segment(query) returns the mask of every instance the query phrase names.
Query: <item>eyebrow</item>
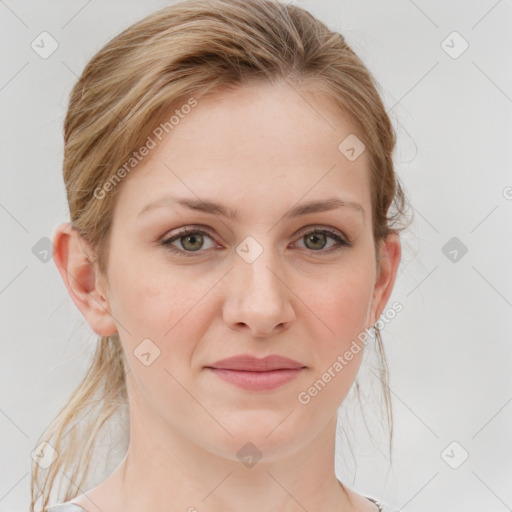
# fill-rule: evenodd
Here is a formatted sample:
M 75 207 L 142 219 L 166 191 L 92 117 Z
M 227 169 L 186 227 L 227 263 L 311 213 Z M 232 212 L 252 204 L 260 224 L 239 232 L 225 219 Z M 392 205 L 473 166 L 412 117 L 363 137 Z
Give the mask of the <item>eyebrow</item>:
M 176 198 L 165 196 L 154 201 L 143 207 L 138 216 L 157 208 L 168 207 L 179 205 L 193 210 L 224 217 L 235 220 L 240 220 L 240 213 L 239 209 L 233 209 L 211 200 L 180 198 Z M 360 213 L 364 220 L 365 214 L 363 207 L 357 202 L 345 200 L 337 198 L 329 198 L 329 199 L 318 201 L 311 201 L 295 206 L 288 211 L 283 218 L 293 218 L 313 213 L 322 212 L 344 207 L 352 209 Z

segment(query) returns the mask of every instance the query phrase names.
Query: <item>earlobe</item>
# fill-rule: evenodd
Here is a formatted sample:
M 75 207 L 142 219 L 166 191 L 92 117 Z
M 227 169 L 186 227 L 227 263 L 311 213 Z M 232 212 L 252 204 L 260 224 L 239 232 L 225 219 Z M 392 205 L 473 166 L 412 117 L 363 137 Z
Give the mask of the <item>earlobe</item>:
M 399 235 L 393 232 L 386 240 L 382 242 L 381 249 L 382 255 L 379 272 L 377 276 L 372 299 L 371 314 L 371 325 L 375 324 L 384 310 L 394 287 L 397 273 L 401 258 L 401 245 Z
M 117 327 L 112 316 L 110 305 L 106 293 L 100 286 L 96 268 L 91 259 L 91 250 L 77 231 L 73 229 L 70 223 L 63 223 L 56 228 L 53 237 L 53 242 L 55 249 L 53 257 L 54 261 L 71 298 L 86 319 L 88 323 L 95 333 L 101 336 L 109 336 L 117 332 Z

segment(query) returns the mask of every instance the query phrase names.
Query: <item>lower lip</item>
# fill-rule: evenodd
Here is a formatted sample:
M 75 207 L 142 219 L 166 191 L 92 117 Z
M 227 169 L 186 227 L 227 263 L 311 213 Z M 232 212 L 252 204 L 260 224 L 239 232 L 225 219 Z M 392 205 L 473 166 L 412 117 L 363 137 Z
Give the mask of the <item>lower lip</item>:
M 284 369 L 269 371 L 242 371 L 222 369 L 212 368 L 208 368 L 220 378 L 237 386 L 244 389 L 249 390 L 261 391 L 274 389 L 296 378 L 304 368 L 292 369 Z

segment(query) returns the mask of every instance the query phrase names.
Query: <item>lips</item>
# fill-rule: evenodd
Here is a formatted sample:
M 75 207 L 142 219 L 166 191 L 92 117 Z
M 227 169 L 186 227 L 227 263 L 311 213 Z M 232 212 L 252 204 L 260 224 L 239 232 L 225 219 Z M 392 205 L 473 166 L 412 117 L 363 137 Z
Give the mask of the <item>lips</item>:
M 221 360 L 211 365 L 204 367 L 209 371 L 224 381 L 234 385 L 239 388 L 252 391 L 269 391 L 279 387 L 296 378 L 306 367 L 297 361 L 282 356 L 272 355 L 266 357 L 262 359 L 247 355 L 242 355 Z
M 305 367 L 304 365 L 292 359 L 276 355 L 269 355 L 262 359 L 247 355 L 241 355 L 220 360 L 206 367 L 208 368 L 243 371 L 262 372 L 285 369 L 299 369 Z

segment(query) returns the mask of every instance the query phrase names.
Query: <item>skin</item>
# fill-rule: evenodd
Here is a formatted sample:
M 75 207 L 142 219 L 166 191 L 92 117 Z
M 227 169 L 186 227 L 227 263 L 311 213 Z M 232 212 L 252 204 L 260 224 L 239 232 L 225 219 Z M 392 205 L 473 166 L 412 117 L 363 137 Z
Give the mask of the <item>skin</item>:
M 87 259 L 90 249 L 65 222 L 54 233 L 54 259 L 71 298 L 96 334 L 106 336 L 118 332 L 127 357 L 127 382 L 130 407 L 130 444 L 125 459 L 103 483 L 72 500 L 90 512 L 172 511 L 234 511 L 376 511 L 376 506 L 338 481 L 333 468 L 337 410 L 353 384 L 363 356 L 363 349 L 306 405 L 299 403 L 298 394 L 311 386 L 348 349 L 358 334 L 375 324 L 386 305 L 393 288 L 401 256 L 400 237 L 391 235 L 382 247 L 383 257 L 378 273 L 372 235 L 370 189 L 367 152 L 350 162 L 337 148 L 341 141 L 355 130 L 328 98 L 297 92 L 285 83 L 252 85 L 199 100 L 195 108 L 122 183 L 113 218 L 107 274 L 103 277 Z M 260 357 L 275 353 L 297 360 L 307 367 L 295 379 L 272 391 L 249 391 L 237 388 L 203 368 L 224 357 L 248 353 Z M 146 204 L 163 196 L 212 199 L 241 212 L 238 221 L 174 205 L 155 209 L 137 217 Z M 360 203 L 365 213 L 345 207 L 289 219 L 283 216 L 298 203 L 337 197 Z M 189 257 L 176 255 L 159 243 L 185 227 L 199 224 L 207 233 L 202 240 L 176 239 L 172 246 L 194 254 Z M 334 251 L 337 242 L 329 237 L 308 243 L 307 233 L 329 226 L 354 244 Z M 264 251 L 255 261 L 248 263 L 235 251 L 248 235 L 254 238 Z M 143 365 L 133 352 L 148 337 L 161 353 L 149 366 Z M 250 468 L 237 459 L 237 452 L 250 440 L 264 456 Z

